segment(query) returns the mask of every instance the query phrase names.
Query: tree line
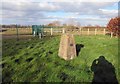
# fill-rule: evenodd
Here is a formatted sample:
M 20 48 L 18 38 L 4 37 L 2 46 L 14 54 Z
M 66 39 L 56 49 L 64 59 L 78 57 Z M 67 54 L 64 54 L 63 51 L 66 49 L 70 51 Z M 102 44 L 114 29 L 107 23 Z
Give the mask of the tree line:
M 1 25 L 3 29 L 4 28 L 17 28 L 15 27 L 22 28 L 30 28 L 32 26 L 28 25 L 19 25 L 13 24 L 11 25 Z

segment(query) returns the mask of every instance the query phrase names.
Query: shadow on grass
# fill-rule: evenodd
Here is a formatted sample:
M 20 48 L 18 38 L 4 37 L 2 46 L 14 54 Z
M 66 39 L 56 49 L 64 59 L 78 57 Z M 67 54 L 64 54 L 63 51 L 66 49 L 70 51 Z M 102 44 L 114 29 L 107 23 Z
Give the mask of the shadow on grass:
M 116 77 L 115 70 L 114 66 L 109 62 L 106 60 L 104 56 L 100 56 L 99 58 L 94 60 L 92 64 L 91 69 L 94 73 L 94 77 L 92 81 L 92 84 L 95 84 L 99 82 L 107 84 L 106 83 L 114 84 L 118 84 L 118 81 Z
M 76 44 L 76 52 L 77 56 L 78 56 L 81 50 L 82 47 L 83 49 L 84 45 L 82 44 Z

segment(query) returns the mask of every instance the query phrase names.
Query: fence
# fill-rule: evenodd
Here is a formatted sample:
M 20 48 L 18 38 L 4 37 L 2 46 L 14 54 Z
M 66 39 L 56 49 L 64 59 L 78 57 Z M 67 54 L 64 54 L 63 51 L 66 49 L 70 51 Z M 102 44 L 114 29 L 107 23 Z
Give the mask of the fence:
M 64 33 L 70 33 L 76 35 L 103 35 L 110 34 L 111 36 L 112 37 L 113 37 L 113 33 L 111 32 L 110 32 L 104 28 L 97 28 L 93 29 L 89 28 L 85 28 L 73 29 L 60 28 L 56 29 L 58 28 L 49 28 L 51 29 L 44 28 L 44 33 L 49 33 L 49 35 L 60 35 Z
M 2 32 L 3 35 L 16 35 L 17 31 L 17 29 L 18 29 L 18 34 L 21 35 L 28 35 L 32 34 L 32 28 L 6 28 L 2 28 L 6 31 Z
M 44 35 L 60 35 L 64 33 L 68 33 L 76 35 L 105 35 L 109 33 L 111 36 L 112 37 L 113 37 L 113 33 L 108 31 L 106 28 L 81 28 L 83 27 L 75 29 L 67 28 L 44 28 Z M 18 28 L 18 34 L 21 35 L 32 35 L 32 28 Z M 1 33 L 4 35 L 16 35 L 17 28 L 3 28 L 7 31 Z

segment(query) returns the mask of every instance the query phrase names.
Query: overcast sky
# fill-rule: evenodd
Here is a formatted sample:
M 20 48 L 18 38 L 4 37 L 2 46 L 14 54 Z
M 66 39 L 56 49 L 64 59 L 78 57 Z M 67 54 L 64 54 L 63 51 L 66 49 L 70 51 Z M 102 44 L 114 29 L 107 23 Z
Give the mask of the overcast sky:
M 90 24 L 95 25 L 100 25 L 105 26 L 111 18 L 118 16 L 118 1 L 116 0 L 111 0 L 111 2 L 108 0 L 100 0 L 102 1 L 96 0 L 91 0 L 91 2 L 88 1 L 90 0 L 84 0 L 84 3 L 83 0 L 50 0 L 52 1 L 48 0 L 3 0 L 2 2 L 2 6 L 0 10 L 1 10 L 0 15 L 0 19 L 2 19 L 1 23 L 0 24 L 21 24 L 25 25 L 40 24 L 46 24 L 57 20 L 61 22 L 62 23 L 68 23 L 72 20 L 73 21 L 77 24 L 79 23 L 82 25 L 86 25 Z

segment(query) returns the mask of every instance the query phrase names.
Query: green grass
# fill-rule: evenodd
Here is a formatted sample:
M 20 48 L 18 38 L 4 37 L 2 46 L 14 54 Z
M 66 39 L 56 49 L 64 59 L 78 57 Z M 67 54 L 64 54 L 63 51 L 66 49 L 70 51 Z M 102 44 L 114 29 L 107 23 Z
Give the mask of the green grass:
M 83 44 L 84 46 L 81 50 L 78 57 L 77 57 L 70 61 L 66 61 L 58 57 L 58 52 L 60 40 L 60 36 L 55 36 L 57 37 L 47 37 L 41 40 L 36 38 L 26 39 L 17 41 L 14 39 L 9 40 L 5 39 L 5 41 L 3 38 L 3 52 L 2 63 L 0 64 L 4 65 L 2 72 L 3 72 L 3 80 L 13 82 L 11 81 L 18 82 L 38 82 L 42 81 L 53 82 L 62 82 L 63 78 L 61 75 L 63 74 L 66 78 L 65 81 L 68 82 L 91 82 L 93 78 L 93 73 L 91 70 L 91 66 L 92 62 L 100 56 L 102 55 L 105 56 L 106 59 L 113 64 L 116 70 L 116 74 L 119 81 L 120 81 L 118 75 L 118 39 L 116 38 L 111 38 L 108 36 L 75 36 L 76 45 L 77 44 Z

